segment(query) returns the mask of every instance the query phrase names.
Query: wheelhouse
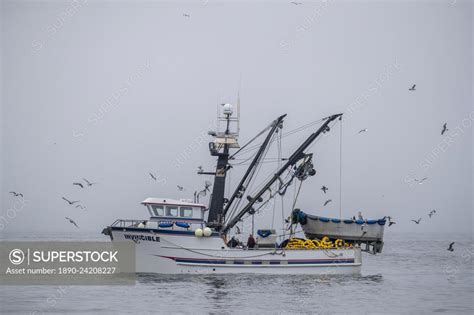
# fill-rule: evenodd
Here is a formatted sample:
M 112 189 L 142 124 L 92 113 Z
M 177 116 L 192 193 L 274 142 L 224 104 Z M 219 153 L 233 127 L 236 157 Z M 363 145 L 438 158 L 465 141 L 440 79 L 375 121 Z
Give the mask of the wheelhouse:
M 156 198 L 147 198 L 141 203 L 146 206 L 150 216 L 150 221 L 166 221 L 172 223 L 177 221 L 188 222 L 204 222 L 207 209 L 206 205 L 194 203 L 184 200 L 179 200 Z

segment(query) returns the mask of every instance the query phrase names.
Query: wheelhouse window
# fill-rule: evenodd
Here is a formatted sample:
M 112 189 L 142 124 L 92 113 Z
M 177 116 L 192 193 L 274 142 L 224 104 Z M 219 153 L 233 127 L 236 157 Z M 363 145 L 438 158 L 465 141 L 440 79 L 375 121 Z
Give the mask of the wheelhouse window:
M 152 205 L 152 211 L 154 216 L 163 216 L 164 214 L 164 207 L 162 206 L 156 205 Z
M 176 206 L 166 206 L 166 216 L 178 216 L 178 207 Z
M 146 205 L 147 209 L 149 212 L 150 216 L 154 216 L 153 211 L 151 205 Z
M 180 216 L 183 217 L 192 218 L 193 216 L 193 208 L 191 207 L 180 207 Z

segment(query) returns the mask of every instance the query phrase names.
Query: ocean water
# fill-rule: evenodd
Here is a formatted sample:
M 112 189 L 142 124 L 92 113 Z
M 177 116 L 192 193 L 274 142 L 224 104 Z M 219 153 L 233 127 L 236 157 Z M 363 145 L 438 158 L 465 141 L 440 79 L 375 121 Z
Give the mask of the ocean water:
M 474 281 L 473 262 L 474 248 L 471 235 L 447 235 L 443 236 L 411 235 L 387 236 L 383 254 L 375 256 L 364 254 L 362 275 L 353 276 L 303 276 L 215 275 L 202 276 L 190 275 L 169 276 L 155 275 L 139 275 L 135 285 L 129 286 L 0 286 L 0 313 L 5 314 L 45 314 L 50 313 L 63 314 L 70 313 L 81 314 L 182 313 L 245 314 L 249 313 L 278 314 L 304 313 L 315 314 L 353 313 L 358 314 L 423 314 L 427 313 L 472 314 L 474 310 Z M 454 253 L 445 249 L 451 240 L 456 241 Z M 57 236 L 34 236 L 38 239 L 57 239 Z M 107 240 L 103 237 L 93 235 L 88 240 Z

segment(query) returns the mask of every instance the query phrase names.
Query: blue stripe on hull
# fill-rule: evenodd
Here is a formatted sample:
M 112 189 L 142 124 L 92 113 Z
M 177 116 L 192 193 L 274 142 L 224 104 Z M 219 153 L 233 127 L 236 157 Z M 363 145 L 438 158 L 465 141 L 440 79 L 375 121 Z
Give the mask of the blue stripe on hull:
M 348 263 L 354 263 L 354 259 L 339 259 L 341 260 L 337 260 L 319 261 L 320 260 L 312 261 L 288 261 L 288 264 L 329 264 Z
M 290 260 L 286 261 L 270 260 L 251 260 L 247 261 L 243 260 L 234 260 L 206 259 L 202 259 L 184 258 L 161 256 L 157 255 L 155 256 L 171 259 L 178 263 L 201 264 L 229 265 L 243 265 L 247 262 L 248 265 L 287 265 L 302 265 L 335 264 L 351 264 L 355 262 L 355 260 L 350 258 L 346 259 L 329 259 L 307 260 Z

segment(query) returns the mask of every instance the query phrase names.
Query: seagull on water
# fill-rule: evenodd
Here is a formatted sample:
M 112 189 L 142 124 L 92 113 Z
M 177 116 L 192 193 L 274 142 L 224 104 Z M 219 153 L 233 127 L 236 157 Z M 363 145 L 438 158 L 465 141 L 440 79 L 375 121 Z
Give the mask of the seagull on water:
M 416 84 L 412 84 L 414 85 L 408 90 L 411 91 L 415 91 L 416 87 Z
M 447 128 L 447 123 L 444 123 L 443 126 L 443 128 L 441 132 L 441 135 L 445 135 L 443 134 L 450 129 Z
M 12 194 L 16 197 L 20 196 L 23 197 L 24 197 L 22 193 L 20 193 L 13 191 L 8 192 Z
M 185 14 L 182 15 L 185 17 L 190 18 L 190 15 L 185 13 Z
M 303 3 L 302 2 L 298 2 L 292 1 L 291 4 L 298 5 L 302 5 Z
M 78 202 L 81 202 L 79 200 L 77 201 L 71 201 L 67 199 L 64 197 L 61 198 L 70 204 L 68 205 L 72 205 Z
M 66 219 L 67 220 L 72 224 L 76 226 L 76 228 L 79 228 L 75 221 L 68 217 L 65 217 Z
M 431 218 L 435 213 L 436 215 L 436 210 L 434 210 L 430 211 L 431 212 L 427 215 Z
M 78 182 L 74 182 L 73 185 L 80 186 L 82 188 L 84 188 L 83 184 Z
M 450 242 L 448 249 L 446 250 L 453 252 L 454 250 L 453 246 L 455 243 L 456 242 L 452 242 L 451 244 Z
M 325 206 L 331 202 L 333 201 L 330 199 L 329 199 L 324 203 L 324 207 Z
M 420 224 L 420 221 L 423 219 L 419 218 L 418 220 L 412 220 L 414 219 L 410 220 L 417 224 Z
M 185 190 L 183 186 L 181 186 L 177 185 L 178 190 L 180 191 L 184 191 Z
M 89 187 L 90 186 L 97 184 L 98 183 L 91 182 L 89 181 L 85 178 L 83 178 L 83 179 Z

